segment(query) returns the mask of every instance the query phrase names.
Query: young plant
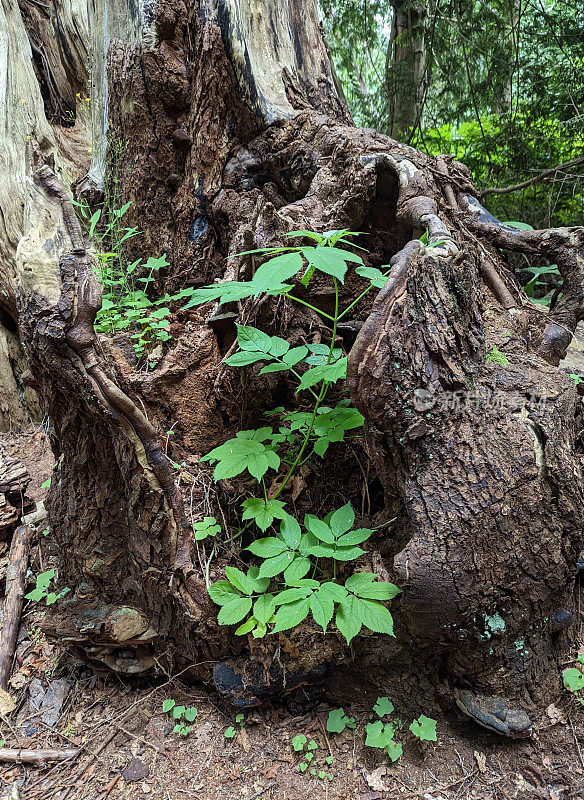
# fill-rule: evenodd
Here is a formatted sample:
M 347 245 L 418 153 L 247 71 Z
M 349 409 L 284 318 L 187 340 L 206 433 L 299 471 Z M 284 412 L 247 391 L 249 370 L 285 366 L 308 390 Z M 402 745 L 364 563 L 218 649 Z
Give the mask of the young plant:
M 74 202 L 79 217 L 95 249 L 98 276 L 103 286 L 102 305 L 96 316 L 94 326 L 96 331 L 107 334 L 128 331 L 137 357 L 141 358 L 147 354 L 158 344 L 162 344 L 171 338 L 168 318 L 171 312 L 167 303 L 189 297 L 193 290 L 184 290 L 175 295 L 152 300 L 148 295 L 148 288 L 155 279 L 154 274 L 169 267 L 165 255 L 134 260 L 131 264 L 126 257 L 125 247 L 128 240 L 141 234 L 137 227 L 124 227 L 123 218 L 131 207 L 129 202 L 118 207 L 114 204 L 119 196 L 115 176 L 113 197 L 108 195 L 104 204 L 91 214 L 86 202 Z
M 584 705 L 584 654 L 580 653 L 577 658 L 577 666 L 567 669 L 563 673 L 563 683 L 565 688 L 572 692 L 580 704 Z
M 403 755 L 403 744 L 395 739 L 395 735 L 400 729 L 402 724 L 400 720 L 396 718 L 391 721 L 385 719 L 394 712 L 394 706 L 388 697 L 379 697 L 373 709 L 379 719 L 366 725 L 366 733 L 365 746 L 377 749 L 384 749 L 393 763 Z M 414 737 L 421 741 L 436 741 L 436 721 L 422 714 L 418 719 L 414 720 L 408 728 Z
M 203 541 L 209 537 L 215 537 L 221 530 L 221 526 L 217 522 L 216 517 L 206 517 L 201 521 L 193 524 L 194 535 L 195 541 Z
M 346 716 L 343 708 L 330 710 L 326 725 L 326 729 L 328 732 L 341 733 L 347 728 L 353 730 L 356 726 L 355 718 Z
M 48 590 L 55 576 L 55 570 L 51 569 L 37 575 L 35 589 L 25 595 L 25 599 L 29 599 L 33 601 L 38 602 L 45 599 L 46 605 L 52 605 L 66 595 L 71 590 L 66 586 L 58 592 Z
M 187 737 L 191 731 L 191 727 L 186 723 L 192 723 L 196 718 L 198 710 L 194 707 L 187 707 L 180 705 L 176 706 L 176 700 L 169 698 L 163 701 L 162 708 L 163 712 L 170 716 L 176 723 L 173 728 L 173 733 Z
M 400 590 L 392 584 L 377 581 L 375 574 L 362 572 L 347 575 L 346 563 L 359 559 L 366 551 L 361 547 L 374 532 L 368 528 L 354 528 L 355 515 L 349 502 L 321 519 L 307 513 L 303 521 L 304 533 L 280 496 L 296 472 L 313 456 L 323 459 L 332 443 L 343 442 L 361 428 L 365 419 L 345 398 L 328 407 L 324 402 L 331 389 L 346 377 L 347 359 L 335 344 L 338 321 L 372 288 L 382 286 L 388 274 L 364 265 L 360 256 L 336 246 L 351 244 L 346 237 L 358 235 L 344 229 L 319 234 L 309 231 L 295 231 L 288 235 L 310 238 L 315 245 L 260 249 L 240 254 L 269 256 L 248 282 L 225 282 L 195 290 L 185 308 L 217 299 L 223 303 L 261 294 L 284 295 L 316 311 L 331 323 L 330 344 L 316 343 L 293 347 L 280 336 L 271 336 L 251 326 L 237 325 L 239 351 L 225 359 L 229 366 L 242 368 L 261 363 L 260 374 L 286 372 L 297 385 L 296 393 L 304 409 L 287 412 L 282 407 L 271 412 L 280 417 L 281 425 L 242 431 L 202 458 L 214 464 L 213 480 L 229 479 L 245 473 L 262 488 L 258 495 L 246 498 L 242 504 L 242 522 L 255 524 L 263 534 L 278 523 L 279 531 L 250 543 L 248 550 L 259 560 L 246 574 L 233 567 L 226 568 L 226 578 L 209 586 L 209 595 L 221 608 L 217 619 L 221 625 L 239 624 L 236 635 L 251 634 L 257 638 L 295 628 L 310 615 L 325 634 L 334 617 L 336 627 L 349 644 L 364 626 L 375 633 L 393 634 L 393 618 L 383 603 L 394 598 Z M 329 314 L 293 294 L 294 284 L 287 282 L 302 272 L 299 282 L 306 288 L 317 270 L 332 279 L 335 295 L 334 314 Z M 344 280 L 349 264 L 358 264 L 356 271 L 371 283 L 344 311 L 339 309 L 339 286 Z M 267 480 L 271 470 L 273 477 L 282 474 L 275 490 L 269 494 Z M 342 572 L 343 580 L 337 580 L 337 572 Z
M 237 732 L 235 727 L 229 726 L 224 733 L 224 737 L 228 739 L 234 738 Z M 245 725 L 245 716 L 242 712 L 236 715 L 235 723 L 239 725 L 240 729 L 243 729 Z
M 421 715 L 409 725 L 409 729 L 414 736 L 421 741 L 437 741 L 436 727 L 437 721 L 424 715 Z

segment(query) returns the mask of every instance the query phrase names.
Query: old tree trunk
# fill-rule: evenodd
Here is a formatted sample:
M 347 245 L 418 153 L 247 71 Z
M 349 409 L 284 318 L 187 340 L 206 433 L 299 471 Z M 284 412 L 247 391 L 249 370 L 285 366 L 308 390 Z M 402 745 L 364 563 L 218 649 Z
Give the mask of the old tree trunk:
M 559 660 L 570 644 L 575 567 L 582 540 L 582 402 L 562 361 L 583 307 L 583 229 L 520 231 L 496 221 L 477 201 L 468 170 L 450 159 L 432 159 L 379 133 L 354 128 L 327 55 L 313 0 L 253 3 L 236 0 L 106 0 L 54 0 L 50 5 L 2 0 L 3 58 L 8 55 L 1 192 L 2 312 L 18 321 L 33 383 L 48 418 L 56 464 L 49 498 L 51 534 L 44 546 L 58 559 L 58 582 L 72 590 L 48 618 L 47 628 L 81 658 L 126 674 L 186 669 L 244 703 L 354 658 L 388 674 L 410 661 L 464 711 L 494 731 L 520 734 L 560 685 Z M 264 412 L 296 401 L 283 371 L 259 378 L 257 366 L 234 372 L 220 363 L 234 343 L 234 319 L 297 343 L 331 341 L 327 319 L 282 298 L 263 296 L 223 307 L 212 303 L 184 311 L 174 302 L 170 341 L 146 363 L 135 361 L 127 336 L 95 336 L 92 322 L 102 300 L 89 249 L 69 199 L 83 197 L 96 208 L 115 191 L 142 235 L 130 241 L 132 256 L 166 254 L 169 266 L 148 290 L 157 296 L 219 280 L 250 279 L 251 258 L 225 259 L 243 250 L 281 244 L 291 229 L 366 231 L 367 265 L 393 264 L 390 277 L 373 304 L 368 293 L 336 335 L 349 357 L 348 383 L 353 402 L 365 417 L 365 436 L 309 464 L 301 482 L 282 496 L 300 517 L 308 510 L 322 515 L 350 499 L 364 525 L 380 526 L 370 548 L 368 566 L 404 589 L 395 612 L 396 637 L 360 635 L 351 651 L 334 629 L 325 638 L 308 623 L 285 635 L 250 641 L 219 625 L 203 578 L 210 548 L 194 545 L 191 523 L 212 514 L 234 528 L 246 486 L 237 480 L 214 483 L 202 456 L 241 429 L 265 424 Z M 558 263 L 565 290 L 548 316 L 526 298 L 505 261 L 508 250 Z M 209 578 L 221 578 L 226 562 L 241 563 L 238 541 L 218 543 Z M 368 283 L 350 270 L 341 294 L 346 304 Z M 321 308 L 332 303 L 327 284 L 309 284 Z

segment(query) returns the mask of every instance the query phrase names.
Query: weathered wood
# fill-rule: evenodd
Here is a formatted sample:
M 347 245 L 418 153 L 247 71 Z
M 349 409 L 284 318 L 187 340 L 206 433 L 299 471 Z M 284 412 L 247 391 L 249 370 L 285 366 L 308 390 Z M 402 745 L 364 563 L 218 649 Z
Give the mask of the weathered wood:
M 51 749 L 21 749 L 0 747 L 0 762 L 13 763 L 25 763 L 33 766 L 42 767 L 51 762 L 60 762 L 72 760 L 79 752 L 79 748 L 69 748 L 61 750 Z
M 92 27 L 93 195 L 106 192 L 113 172 L 142 237 L 130 241 L 136 255 L 167 254 L 169 267 L 148 290 L 164 292 L 226 279 L 249 279 L 250 260 L 227 258 L 242 250 L 281 244 L 293 229 L 368 231 L 371 267 L 393 262 L 392 275 L 374 305 L 356 306 L 353 331 L 361 330 L 349 358 L 351 391 L 367 422 L 371 459 L 385 492 L 385 519 L 400 516 L 394 537 L 378 534 L 386 571 L 395 573 L 405 589 L 396 623 L 403 648 L 453 683 L 532 704 L 557 688 L 557 660 L 567 642 L 558 626 L 569 620 L 571 572 L 582 527 L 581 455 L 575 434 L 580 402 L 565 372 L 550 365 L 563 355 L 547 324 L 569 332 L 582 314 L 581 231 L 512 233 L 473 210 L 471 176 L 456 162 L 432 159 L 381 135 L 351 127 L 316 22 L 316 3 L 266 1 L 261 4 L 159 0 L 150 6 L 112 0 L 98 4 Z M 285 649 L 274 636 L 250 645 L 216 624 L 215 609 L 191 589 L 202 577 L 177 504 L 181 486 L 169 469 L 166 448 L 189 469 L 189 503 L 219 513 L 201 457 L 248 421 L 251 428 L 292 389 L 279 374 L 259 385 L 252 369 L 234 386 L 221 363 L 233 340 L 233 326 L 208 324 L 236 309 L 172 310 L 172 337 L 161 362 L 149 372 L 135 368 L 111 339 L 95 337 L 92 321 L 100 301 L 85 243 L 67 196 L 83 164 L 67 162 L 73 135 L 83 138 L 84 126 L 49 126 L 39 85 L 26 64 L 18 89 L 29 87 L 48 138 L 35 143 L 34 163 L 20 163 L 26 217 L 19 219 L 18 255 L 6 237 L 17 283 L 21 330 L 47 417 L 56 464 L 48 502 L 51 533 L 59 547 L 59 579 L 72 590 L 47 616 L 46 628 L 88 661 L 126 674 L 194 665 L 192 674 L 211 681 L 209 664 L 237 653 L 224 679 L 239 677 L 241 661 L 255 664 L 245 702 L 284 682 L 284 672 L 300 674 L 338 659 L 345 647 L 334 634 L 323 639 L 305 627 L 291 633 Z M 500 247 L 540 255 L 555 247 L 567 287 L 564 299 L 546 317 L 531 305 L 508 270 Z M 290 309 L 285 299 L 260 298 L 239 306 L 240 319 L 300 342 L 330 336 L 323 318 Z M 470 389 L 537 397 L 519 409 L 428 408 L 416 416 L 416 392 L 435 397 Z M 462 692 L 465 712 L 489 722 L 489 706 Z M 351 497 L 350 467 L 331 468 L 343 497 Z M 495 365 L 484 358 L 490 346 L 506 347 L 511 363 Z M 365 283 L 352 272 L 342 289 L 343 299 L 355 298 Z M 393 652 L 386 642 L 375 647 L 378 664 L 389 660 Z M 312 490 L 326 506 L 329 476 Z M 508 731 L 517 732 L 526 719 L 509 713 Z M 549 405 L 536 404 L 540 385 L 545 384 Z M 22 42 L 23 32 L 13 19 L 13 42 Z M 283 665 L 276 681 L 264 665 Z M 221 566 L 213 562 L 210 579 L 221 577 Z M 108 177 L 107 142 L 113 143 Z M 327 293 L 315 278 L 312 291 Z M 172 429 L 172 444 L 160 435 Z M 516 607 L 507 609 L 510 590 Z M 419 240 L 427 228 L 428 247 Z
M 9 682 L 16 644 L 26 584 L 26 577 L 31 535 L 31 530 L 26 526 L 21 526 L 16 531 L 13 537 L 9 557 L 6 582 L 6 595 L 4 603 L 0 633 L 0 688 L 6 690 Z

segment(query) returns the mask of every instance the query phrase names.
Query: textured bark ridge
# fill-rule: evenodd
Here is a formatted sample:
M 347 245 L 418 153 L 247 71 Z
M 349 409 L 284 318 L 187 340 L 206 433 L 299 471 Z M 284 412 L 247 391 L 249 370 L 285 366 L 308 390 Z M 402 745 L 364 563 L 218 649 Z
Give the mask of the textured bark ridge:
M 396 620 L 400 648 L 453 686 L 459 707 L 482 724 L 507 735 L 524 732 L 531 723 L 521 708 L 531 709 L 559 686 L 558 658 L 568 645 L 572 587 L 583 519 L 581 399 L 561 362 L 583 308 L 583 229 L 523 232 L 502 225 L 479 206 L 466 168 L 448 159 L 431 159 L 378 133 L 353 128 L 335 83 L 312 3 L 210 4 L 158 2 L 152 12 L 111 0 L 93 28 L 93 139 L 97 144 L 85 177 L 57 171 L 44 151 L 29 161 L 28 221 L 19 250 L 23 269 L 39 263 L 33 243 L 46 254 L 45 282 L 20 279 L 20 328 L 50 427 L 57 464 L 50 497 L 50 525 L 60 549 L 60 581 L 73 589 L 47 622 L 49 629 L 89 661 L 127 674 L 192 665 L 192 674 L 208 679 L 241 704 L 321 674 L 324 665 L 351 656 L 334 633 L 323 640 L 307 625 L 289 635 L 243 643 L 219 626 L 203 586 L 203 561 L 190 536 L 190 523 L 225 506 L 228 515 L 239 498 L 233 485 L 213 486 L 199 456 L 292 395 L 281 372 L 261 384 L 251 368 L 240 385 L 220 364 L 234 340 L 233 317 L 297 341 L 331 339 L 325 320 L 266 297 L 231 308 L 174 309 L 169 348 L 153 371 L 139 371 L 123 337 L 96 339 L 92 323 L 101 298 L 87 247 L 68 198 L 71 184 L 93 201 L 103 195 L 114 172 L 143 234 L 137 247 L 148 254 L 166 252 L 170 266 L 154 288 L 158 292 L 250 275 L 250 259 L 224 259 L 242 249 L 280 244 L 289 230 L 346 228 L 368 232 L 369 266 L 393 265 L 390 279 L 373 304 L 363 300 L 339 334 L 349 359 L 352 399 L 366 418 L 367 450 L 384 493 L 378 519 L 399 518 L 377 536 L 371 559 L 375 570 L 395 575 L 405 591 Z M 564 275 L 564 294 L 547 316 L 526 299 L 505 263 L 505 249 L 553 258 Z M 316 474 L 310 502 L 329 503 L 331 491 L 355 500 L 355 460 L 329 467 L 334 489 Z M 396 656 L 396 644 L 374 637 L 361 637 L 360 652 L 381 668 Z M 342 289 L 347 300 L 365 287 L 353 272 Z M 239 553 L 225 550 L 211 568 L 211 579 L 221 577 L 222 564 Z M 326 305 L 328 290 L 315 279 L 312 292 Z M 507 354 L 499 363 L 486 355 L 494 346 Z M 185 465 L 178 478 L 167 455 Z

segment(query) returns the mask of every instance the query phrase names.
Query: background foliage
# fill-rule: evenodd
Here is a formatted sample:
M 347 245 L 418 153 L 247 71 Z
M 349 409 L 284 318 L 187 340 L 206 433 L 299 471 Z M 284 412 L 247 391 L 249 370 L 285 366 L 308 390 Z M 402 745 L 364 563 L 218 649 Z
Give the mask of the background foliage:
M 426 62 L 424 103 L 422 117 L 402 138 L 425 152 L 451 154 L 468 165 L 479 188 L 513 186 L 584 155 L 584 4 L 577 0 L 400 0 L 388 4 L 373 0 L 320 0 L 323 22 L 337 71 L 357 124 L 387 131 L 391 83 L 385 79 L 392 66 L 391 29 L 393 7 L 415 6 L 426 12 L 425 39 Z M 536 227 L 581 223 L 584 207 L 584 160 L 510 194 L 489 194 L 487 205 L 499 218 L 522 220 Z M 403 34 L 399 44 L 408 47 L 407 34 Z

